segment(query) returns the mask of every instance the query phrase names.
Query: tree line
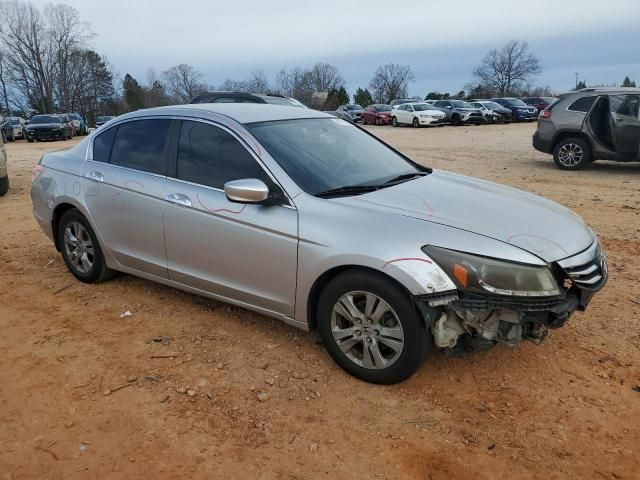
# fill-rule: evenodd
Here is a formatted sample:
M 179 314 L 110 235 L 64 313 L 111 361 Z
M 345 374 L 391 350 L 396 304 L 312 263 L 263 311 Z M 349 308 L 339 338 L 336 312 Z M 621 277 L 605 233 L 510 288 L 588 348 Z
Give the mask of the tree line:
M 145 80 L 138 80 L 128 73 L 121 77 L 115 73 L 104 56 L 89 46 L 95 35 L 88 24 L 82 21 L 76 8 L 62 4 L 48 4 L 42 9 L 21 0 L 0 1 L 0 109 L 6 114 L 23 114 L 61 112 L 79 112 L 87 116 L 90 123 L 97 114 L 119 114 L 143 108 L 187 103 L 195 96 L 208 90 L 214 90 L 280 94 L 295 98 L 313 108 L 331 111 L 350 101 L 365 106 L 374 103 L 388 103 L 395 98 L 408 98 L 410 84 L 416 79 L 411 66 L 392 63 L 378 66 L 367 86 L 357 88 L 352 98 L 347 92 L 344 79 L 336 66 L 322 62 L 306 67 L 283 68 L 271 82 L 263 71 L 254 71 L 247 78 L 239 80 L 228 78 L 218 85 L 208 84 L 200 71 L 187 63 L 173 66 L 159 73 L 149 68 Z M 488 98 L 496 96 L 548 96 L 554 94 L 549 87 L 532 87 L 532 80 L 542 72 L 541 62 L 525 42 L 512 39 L 500 48 L 489 51 L 472 71 L 473 79 L 460 92 L 452 93 L 428 92 L 424 99 L 463 98 Z M 626 77 L 622 86 L 636 86 L 635 82 Z M 576 87 L 587 87 L 583 79 Z

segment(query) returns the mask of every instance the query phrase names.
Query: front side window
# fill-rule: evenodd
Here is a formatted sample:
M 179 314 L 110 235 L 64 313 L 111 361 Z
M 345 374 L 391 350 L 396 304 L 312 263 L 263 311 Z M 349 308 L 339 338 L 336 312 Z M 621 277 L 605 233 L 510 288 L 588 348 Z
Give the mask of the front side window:
M 177 178 L 202 185 L 223 189 L 226 182 L 239 179 L 256 178 L 269 183 L 269 179 L 267 174 L 243 145 L 229 133 L 222 129 L 206 123 L 189 121 L 183 121 L 181 129 L 178 148 L 177 171 Z
M 610 111 L 614 114 L 620 116 L 630 117 L 638 120 L 640 111 L 640 95 L 610 95 Z
M 136 120 L 124 123 L 118 126 L 111 154 L 111 164 L 155 174 L 165 175 L 167 166 L 165 150 L 171 120 L 165 119 L 147 119 L 145 120 Z
M 303 190 L 312 195 L 348 185 L 368 186 L 381 184 L 402 175 L 420 172 L 417 167 L 377 139 L 343 120 L 327 118 L 317 118 L 264 122 L 247 125 L 250 131 L 276 161 Z

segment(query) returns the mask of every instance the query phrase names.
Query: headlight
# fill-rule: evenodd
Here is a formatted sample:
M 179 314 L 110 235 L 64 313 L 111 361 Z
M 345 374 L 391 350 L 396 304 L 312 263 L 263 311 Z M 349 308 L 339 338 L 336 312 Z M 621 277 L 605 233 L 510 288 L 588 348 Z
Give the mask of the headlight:
M 437 263 L 462 290 L 502 295 L 536 297 L 560 295 L 560 291 L 557 282 L 548 268 L 518 264 L 431 246 L 424 246 L 423 251 Z

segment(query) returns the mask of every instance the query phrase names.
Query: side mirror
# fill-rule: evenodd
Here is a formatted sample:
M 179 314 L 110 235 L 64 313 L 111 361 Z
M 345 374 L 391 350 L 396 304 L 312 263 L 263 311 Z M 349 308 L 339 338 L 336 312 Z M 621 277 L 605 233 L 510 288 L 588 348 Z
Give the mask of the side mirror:
M 224 191 L 229 201 L 236 203 L 252 204 L 263 203 L 269 199 L 269 189 L 263 181 L 253 178 L 230 181 L 224 184 Z

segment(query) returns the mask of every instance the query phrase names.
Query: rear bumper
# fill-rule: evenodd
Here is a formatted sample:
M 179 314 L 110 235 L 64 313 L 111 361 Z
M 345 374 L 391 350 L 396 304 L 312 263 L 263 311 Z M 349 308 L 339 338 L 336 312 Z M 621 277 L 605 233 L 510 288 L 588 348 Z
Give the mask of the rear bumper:
M 532 142 L 533 148 L 541 152 L 549 154 L 552 153 L 552 145 L 551 141 L 543 139 L 540 136 L 539 131 L 536 131 L 533 136 Z

